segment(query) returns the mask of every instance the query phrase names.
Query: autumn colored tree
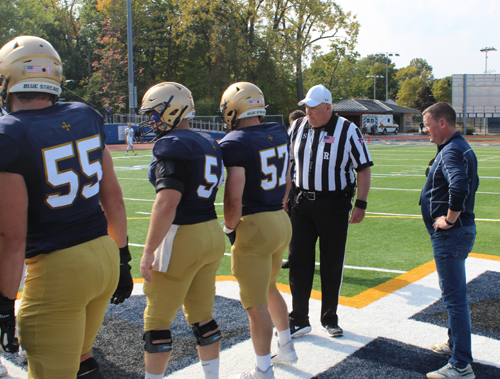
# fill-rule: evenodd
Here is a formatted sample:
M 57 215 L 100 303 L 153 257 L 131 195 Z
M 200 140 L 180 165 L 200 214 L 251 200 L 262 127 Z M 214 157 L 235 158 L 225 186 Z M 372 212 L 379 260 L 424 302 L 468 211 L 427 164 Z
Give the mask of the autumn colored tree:
M 127 79 L 128 63 L 125 46 L 121 41 L 121 33 L 120 29 L 114 26 L 109 18 L 102 24 L 102 36 L 99 42 L 103 46 L 93 52 L 100 58 L 95 60 L 92 64 L 93 69 L 95 70 L 90 81 L 90 86 L 93 92 L 99 94 L 98 99 L 94 99 L 94 103 L 98 103 L 98 108 L 103 108 L 108 105 L 112 108 L 114 112 L 125 109 L 129 103 L 126 103 L 128 96 L 128 84 Z

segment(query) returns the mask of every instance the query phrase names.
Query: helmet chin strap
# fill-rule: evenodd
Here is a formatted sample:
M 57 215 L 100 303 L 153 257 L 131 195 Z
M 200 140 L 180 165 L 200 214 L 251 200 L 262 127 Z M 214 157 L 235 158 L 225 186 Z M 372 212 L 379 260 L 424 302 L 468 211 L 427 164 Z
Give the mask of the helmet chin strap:
M 230 123 L 230 132 L 232 129 L 233 131 L 237 122 L 237 114 L 236 109 L 233 111 L 234 115 L 231 120 Z
M 166 128 L 161 131 L 151 142 L 151 143 L 156 141 L 174 129 L 179 123 L 182 119 L 182 117 L 185 111 L 188 107 L 187 105 L 183 107 L 178 116 L 174 121 L 172 127 L 168 129 Z M 167 106 L 163 112 L 162 112 L 160 117 L 161 117 L 167 108 Z M 168 125 L 162 121 L 162 124 L 167 126 L 168 128 Z M 172 99 L 173 95 L 169 100 L 169 104 Z
M 162 119 L 163 115 L 170 105 L 171 102 L 173 98 L 172 94 L 166 103 L 165 101 L 160 107 L 162 108 L 159 113 L 159 118 L 161 122 L 161 124 L 154 129 L 156 130 L 160 128 L 160 126 L 165 125 L 165 127 L 156 137 L 151 140 L 151 144 L 152 143 L 156 141 L 160 138 L 164 136 L 170 129 L 167 130 L 168 125 L 162 121 Z
M 0 79 L 3 79 L 2 86 L 0 93 L 0 95 L 2 102 L 2 106 L 6 111 L 7 113 L 11 113 L 7 105 L 7 101 L 6 103 L 7 97 L 7 89 L 8 81 L 6 77 L 4 75 L 0 74 Z

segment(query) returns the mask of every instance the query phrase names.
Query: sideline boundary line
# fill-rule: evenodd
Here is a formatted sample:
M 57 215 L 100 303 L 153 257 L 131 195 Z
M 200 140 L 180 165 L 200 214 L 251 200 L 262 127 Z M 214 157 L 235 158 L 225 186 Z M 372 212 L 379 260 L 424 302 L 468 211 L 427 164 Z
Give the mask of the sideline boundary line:
M 352 297 L 340 296 L 339 300 L 339 304 L 353 308 L 359 309 L 363 308 L 384 297 L 406 286 L 415 282 L 436 271 L 434 259 L 428 262 L 375 287 L 366 290 L 359 294 Z M 491 260 L 500 262 L 500 256 L 470 253 L 469 257 L 480 259 Z M 281 292 L 291 294 L 289 285 L 277 283 L 277 289 Z M 237 282 L 235 276 L 217 276 L 215 281 L 228 281 Z M 311 290 L 311 298 L 317 300 L 321 300 L 321 291 Z M 144 279 L 133 278 L 134 283 L 143 283 Z M 18 299 L 20 298 L 18 293 Z
M 384 218 L 389 219 L 387 218 L 396 219 L 422 219 L 422 216 L 413 215 L 393 214 L 385 214 L 366 212 L 365 218 Z M 476 218 L 475 221 L 488 222 L 500 222 L 500 219 L 488 219 Z M 148 216 L 146 217 L 127 217 L 127 220 L 148 220 L 152 217 Z M 223 215 L 217 215 L 217 218 L 223 218 Z

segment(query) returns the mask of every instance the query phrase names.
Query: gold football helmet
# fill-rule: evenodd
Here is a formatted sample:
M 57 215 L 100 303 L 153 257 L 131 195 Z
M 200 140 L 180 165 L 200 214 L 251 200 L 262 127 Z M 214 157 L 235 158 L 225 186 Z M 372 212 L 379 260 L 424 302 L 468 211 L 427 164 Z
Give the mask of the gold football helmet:
M 233 129 L 238 119 L 240 119 L 257 116 L 258 117 L 262 117 L 266 115 L 264 96 L 261 90 L 254 84 L 247 82 L 240 82 L 233 84 L 226 89 L 221 99 L 219 111 L 219 116 L 229 130 Z
M 158 129 L 164 134 L 177 126 L 181 120 L 195 117 L 194 102 L 190 90 L 180 84 L 173 82 L 163 82 L 151 87 L 145 94 L 142 101 L 142 106 L 139 111 L 140 114 L 157 112 L 161 123 L 157 128 Z
M 4 106 L 7 104 L 10 93 L 22 92 L 38 92 L 47 93 L 59 96 L 61 92 L 62 70 L 62 63 L 59 55 L 49 42 L 41 38 L 32 36 L 20 36 L 5 44 L 0 50 L 0 105 Z

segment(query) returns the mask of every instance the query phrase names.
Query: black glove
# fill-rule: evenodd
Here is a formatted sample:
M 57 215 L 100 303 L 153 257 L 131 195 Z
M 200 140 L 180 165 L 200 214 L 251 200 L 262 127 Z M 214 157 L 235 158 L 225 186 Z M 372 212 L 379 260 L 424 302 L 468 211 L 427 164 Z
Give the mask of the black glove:
M 110 303 L 115 304 L 119 304 L 123 302 L 130 297 L 133 289 L 133 280 L 131 274 L 131 266 L 127 263 L 131 261 L 131 256 L 129 251 L 128 244 L 124 247 L 119 249 L 120 251 L 120 275 L 119 282 L 117 288 L 115 292 L 111 298 Z
M 234 244 L 236 237 L 236 229 L 232 229 L 227 227 L 223 222 L 222 224 L 224 233 L 225 233 L 228 238 L 232 247 L 233 243 Z
M 15 305 L 15 299 L 11 300 L 7 298 L 0 294 L 0 352 L 5 353 L 16 353 L 19 349 L 19 345 L 18 340 L 15 336 L 15 311 L 14 313 Z

